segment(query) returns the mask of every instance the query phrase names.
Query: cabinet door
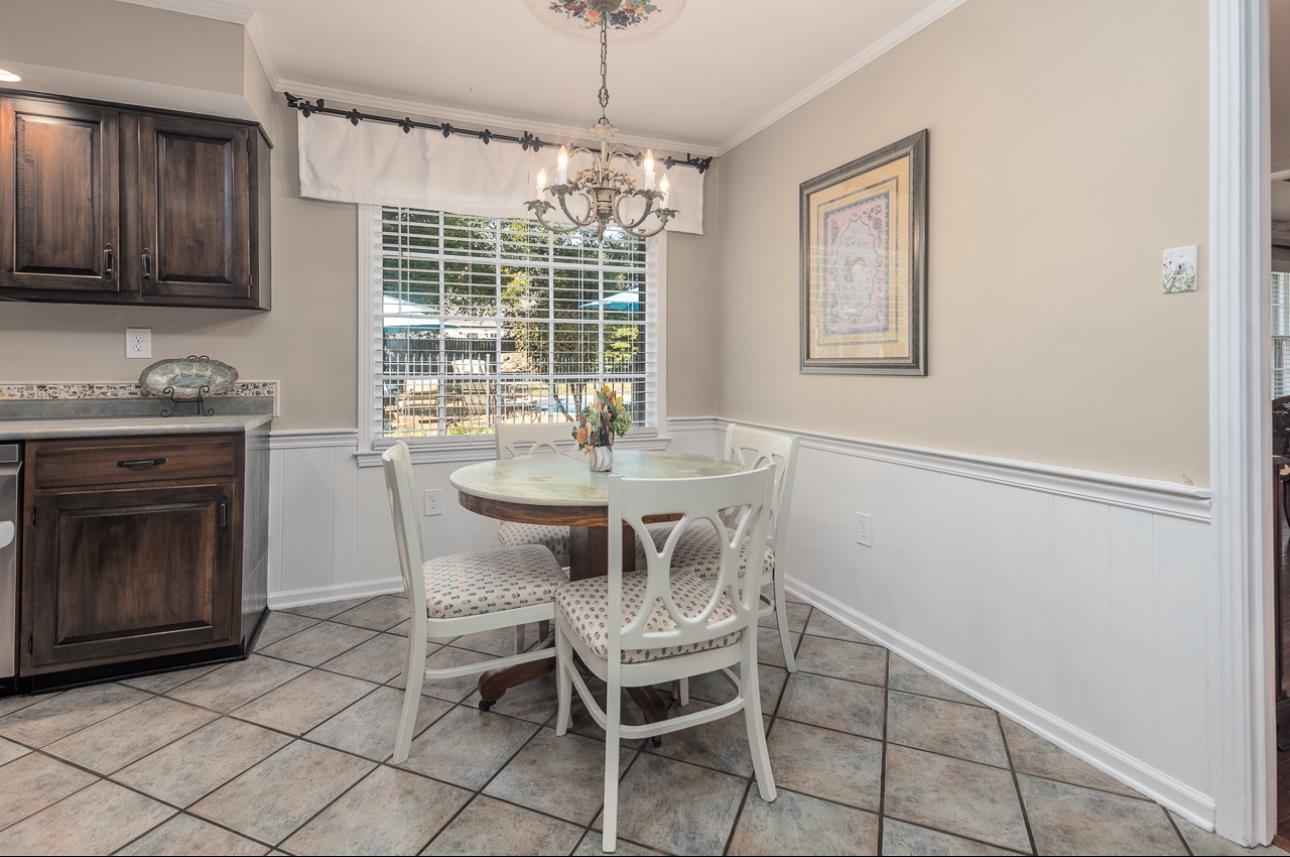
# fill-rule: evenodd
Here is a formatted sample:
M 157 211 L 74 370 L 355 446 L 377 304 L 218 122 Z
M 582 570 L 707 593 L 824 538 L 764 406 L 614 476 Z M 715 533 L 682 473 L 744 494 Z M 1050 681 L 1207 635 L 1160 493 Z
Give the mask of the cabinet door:
M 181 117 L 145 115 L 139 118 L 138 185 L 127 182 L 127 191 L 140 194 L 141 288 L 145 301 L 151 297 L 174 298 L 178 302 L 249 304 L 252 298 L 252 227 L 250 127 Z
M 76 292 L 110 293 L 119 291 L 119 181 L 118 112 L 110 108 L 27 99 L 0 99 L 0 296 L 28 297 L 23 292 L 57 293 Z
M 22 665 L 28 675 L 71 667 L 87 667 L 144 656 L 158 656 L 221 644 L 236 645 L 240 638 L 240 594 L 233 573 L 238 515 L 236 483 L 39 494 L 30 504 L 23 577 L 24 629 L 28 641 Z

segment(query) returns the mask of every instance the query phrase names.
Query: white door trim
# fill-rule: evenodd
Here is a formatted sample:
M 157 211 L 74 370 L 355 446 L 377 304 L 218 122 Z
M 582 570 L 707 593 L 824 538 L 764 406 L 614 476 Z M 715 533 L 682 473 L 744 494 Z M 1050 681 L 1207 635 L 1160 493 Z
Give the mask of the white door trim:
M 1270 569 L 1272 553 L 1268 352 L 1269 188 L 1267 0 L 1210 0 L 1210 225 L 1210 430 L 1215 623 L 1209 679 L 1217 833 L 1245 844 L 1270 842 L 1275 821 L 1272 608 Z

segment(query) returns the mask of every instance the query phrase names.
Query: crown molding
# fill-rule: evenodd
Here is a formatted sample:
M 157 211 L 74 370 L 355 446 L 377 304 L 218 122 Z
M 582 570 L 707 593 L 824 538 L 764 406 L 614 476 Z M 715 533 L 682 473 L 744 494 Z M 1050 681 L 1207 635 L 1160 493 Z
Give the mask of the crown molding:
M 522 130 L 556 139 L 585 140 L 589 136 L 586 128 L 559 122 L 519 120 L 513 117 L 422 101 L 386 97 L 370 93 L 282 78 L 277 71 L 268 42 L 253 10 L 222 0 L 121 0 L 131 4 L 241 24 L 245 28 L 272 88 L 278 92 L 290 91 L 294 94 L 454 122 L 510 130 Z M 937 0 L 765 114 L 715 145 L 624 133 L 617 138 L 624 144 L 704 157 L 723 155 L 860 70 L 963 4 L 968 0 Z
M 279 77 L 277 69 L 272 58 L 267 39 L 256 15 L 252 13 L 244 25 L 245 32 L 250 41 L 267 80 L 274 91 L 281 91 L 278 85 Z
M 906 20 L 901 24 L 773 109 L 725 139 L 717 148 L 716 155 L 723 155 L 852 75 L 966 2 L 968 0 L 938 0 Z
M 591 137 L 589 128 L 561 123 L 538 121 L 413 100 L 393 98 L 357 91 L 316 85 L 303 81 L 284 79 L 275 88 L 281 91 L 289 91 L 294 95 L 340 102 L 345 104 L 446 121 L 496 130 L 525 131 L 556 140 L 586 140 Z M 626 145 L 652 148 L 658 151 L 707 157 L 719 154 L 717 147 L 691 142 L 619 132 L 615 139 Z

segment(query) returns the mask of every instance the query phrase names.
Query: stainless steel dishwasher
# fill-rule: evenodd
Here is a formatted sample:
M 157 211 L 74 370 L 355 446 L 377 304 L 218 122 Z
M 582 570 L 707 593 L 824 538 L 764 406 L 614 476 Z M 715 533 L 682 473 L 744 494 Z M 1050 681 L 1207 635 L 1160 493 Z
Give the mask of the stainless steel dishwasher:
M 16 444 L 0 444 L 0 687 L 10 685 L 16 674 L 17 658 L 17 585 L 19 542 L 19 478 L 21 467 L 21 447 Z

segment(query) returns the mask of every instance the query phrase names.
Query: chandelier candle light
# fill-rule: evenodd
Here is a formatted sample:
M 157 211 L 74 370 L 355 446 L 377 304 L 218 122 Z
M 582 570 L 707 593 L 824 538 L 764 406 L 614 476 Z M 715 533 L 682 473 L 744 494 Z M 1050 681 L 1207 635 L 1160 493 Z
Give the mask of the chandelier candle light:
M 561 147 L 557 158 L 556 183 L 548 186 L 546 170 L 539 170 L 536 179 L 537 198 L 524 203 L 544 228 L 552 232 L 565 234 L 594 225 L 600 240 L 611 222 L 627 232 L 640 237 L 648 237 L 659 233 L 678 212 L 667 207 L 669 184 L 666 174 L 656 181 L 655 162 L 651 149 L 642 156 L 616 150 L 611 141 L 617 130 L 609 121 L 606 114 L 609 98 L 607 83 L 607 37 L 609 16 L 621 5 L 622 0 L 589 0 L 589 6 L 599 15 L 601 88 L 598 95 L 603 112 L 591 131 L 600 140 L 598 152 L 584 147 Z M 569 181 L 569 164 L 571 157 L 586 153 L 594 159 L 591 166 L 581 170 Z M 638 188 L 635 180 L 624 171 L 629 164 L 641 166 L 644 173 L 644 188 Z M 643 206 L 638 216 L 624 212 L 623 204 L 634 197 L 643 200 Z M 586 210 L 579 216 L 570 210 L 569 197 L 582 197 Z M 546 216 L 556 209 L 571 225 L 565 226 L 549 223 Z M 543 197 L 553 197 L 554 203 Z

